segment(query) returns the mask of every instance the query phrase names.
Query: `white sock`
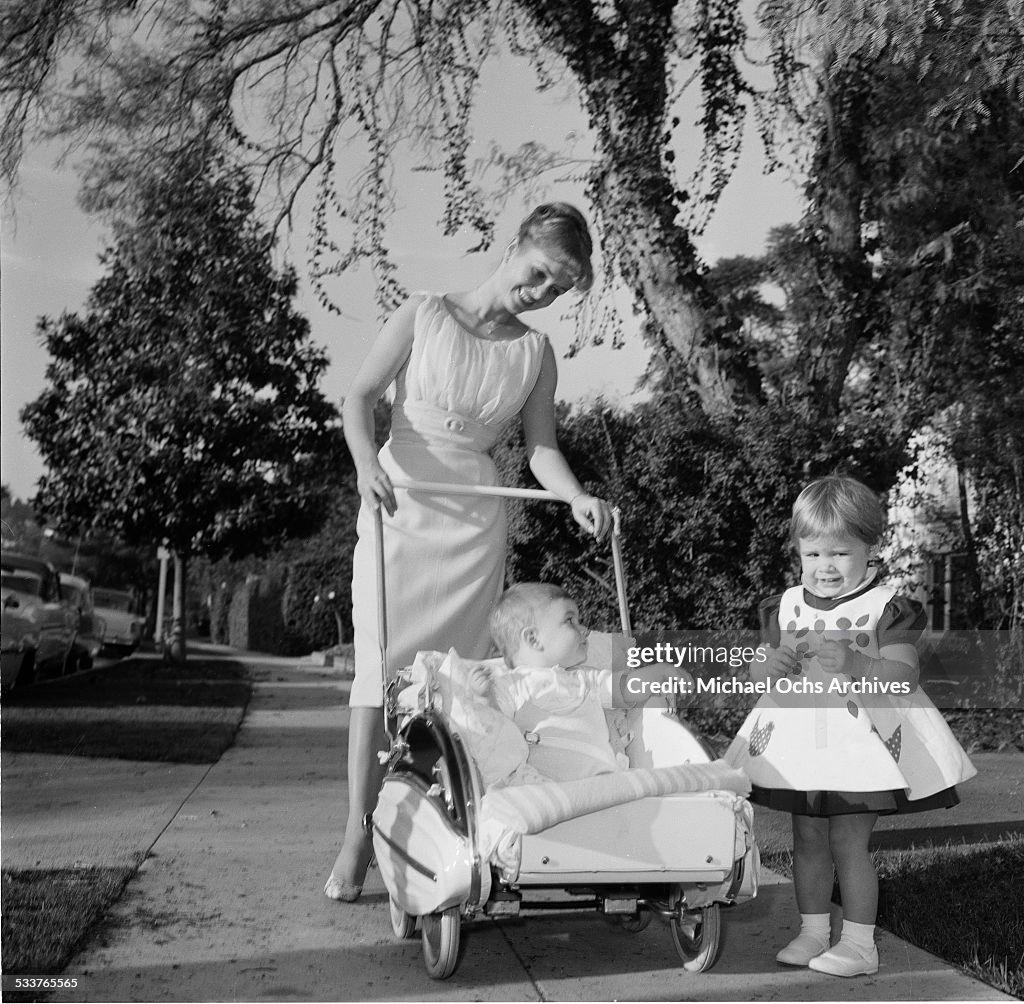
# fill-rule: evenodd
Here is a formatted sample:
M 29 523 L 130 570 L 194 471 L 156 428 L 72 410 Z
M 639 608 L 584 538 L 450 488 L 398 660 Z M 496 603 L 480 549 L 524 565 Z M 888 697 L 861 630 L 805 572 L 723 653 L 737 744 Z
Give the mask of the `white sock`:
M 830 940 L 830 913 L 816 914 L 806 914 L 800 913 L 801 924 L 800 935 L 806 934 L 827 947 Z
M 842 924 L 841 939 L 850 943 L 867 955 L 874 948 L 874 933 L 875 925 L 860 924 L 844 919 Z

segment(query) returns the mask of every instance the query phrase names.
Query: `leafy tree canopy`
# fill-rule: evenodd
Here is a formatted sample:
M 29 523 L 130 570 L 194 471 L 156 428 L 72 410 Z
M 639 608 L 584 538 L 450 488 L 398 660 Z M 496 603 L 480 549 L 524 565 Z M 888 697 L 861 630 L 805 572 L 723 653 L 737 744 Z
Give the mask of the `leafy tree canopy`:
M 372 265 L 383 310 L 401 297 L 385 236 L 395 197 L 391 175 L 398 150 L 418 149 L 427 166 L 444 171 L 443 227 L 448 234 L 465 227 L 478 231 L 482 248 L 491 242 L 495 202 L 483 188 L 471 159 L 472 115 L 483 65 L 497 50 L 509 50 L 532 61 L 540 87 L 570 84 L 589 123 L 594 157 L 584 177 L 603 248 L 605 272 L 629 288 L 651 344 L 679 354 L 688 381 L 710 413 L 761 397 L 752 351 L 704 281 L 703 268 L 692 244 L 737 162 L 746 114 L 752 107 L 764 140 L 773 148 L 782 108 L 809 150 L 816 147 L 808 125 L 835 111 L 829 104 L 831 78 L 879 58 L 892 58 L 912 72 L 927 72 L 936 39 L 947 39 L 957 84 L 930 107 L 934 116 L 984 116 L 984 89 L 999 85 L 1020 99 L 1022 20 L 1017 0 L 956 0 L 940 5 L 901 0 L 850 4 L 842 0 L 765 0 L 758 9 L 776 85 L 764 94 L 751 85 L 744 62 L 750 34 L 738 0 L 639 0 L 613 5 L 600 0 L 212 0 L 199 4 L 162 0 L 140 6 L 123 0 L 33 0 L 8 6 L 1 23 L 7 43 L 0 59 L 0 79 L 4 79 L 3 168 L 12 175 L 26 130 L 90 145 L 94 156 L 85 191 L 90 207 L 122 212 L 131 202 L 131 178 L 147 169 L 152 150 L 217 136 L 233 140 L 282 221 L 292 219 L 298 193 L 308 182 L 316 191 L 309 267 L 315 282 L 365 259 Z M 674 159 L 680 122 L 675 98 L 691 78 L 699 84 L 704 147 L 695 178 L 679 178 Z M 834 409 L 859 329 L 830 332 L 839 349 L 824 353 L 815 378 Z M 560 163 L 559 154 L 533 150 L 495 157 L 506 191 L 527 172 Z M 824 224 L 842 231 L 838 244 L 851 245 L 851 192 Z M 590 337 L 621 329 L 608 300 L 587 325 Z
M 185 157 L 156 167 L 140 194 L 142 226 L 118 228 L 114 244 L 102 258 L 106 272 L 92 289 L 83 315 L 40 320 L 38 332 L 50 354 L 47 389 L 21 413 L 27 433 L 37 442 L 49 470 L 41 480 L 37 505 L 65 527 L 100 525 L 132 544 L 165 540 L 179 555 L 256 552 L 281 536 L 310 531 L 319 518 L 342 445 L 335 410 L 316 387 L 327 362 L 324 352 L 310 344 L 308 324 L 292 307 L 297 281 L 291 270 L 275 271 L 267 234 L 254 222 L 250 186 L 238 172 L 218 162 Z

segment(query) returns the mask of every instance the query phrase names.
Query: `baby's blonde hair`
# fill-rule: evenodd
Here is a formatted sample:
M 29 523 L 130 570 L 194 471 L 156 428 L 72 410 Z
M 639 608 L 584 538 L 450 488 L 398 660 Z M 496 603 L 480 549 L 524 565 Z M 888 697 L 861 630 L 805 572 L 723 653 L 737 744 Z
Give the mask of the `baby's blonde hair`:
M 793 505 L 790 527 L 790 540 L 794 545 L 802 538 L 845 536 L 853 537 L 870 546 L 878 545 L 885 528 L 885 515 L 878 498 L 867 486 L 853 478 L 837 475 L 832 475 L 814 481 L 803 489 Z
M 536 614 L 539 609 L 559 599 L 570 599 L 569 594 L 561 587 L 550 583 L 533 582 L 516 584 L 506 590 L 494 608 L 489 619 L 491 636 L 508 666 L 514 668 L 514 660 L 522 643 L 522 631 L 536 626 Z

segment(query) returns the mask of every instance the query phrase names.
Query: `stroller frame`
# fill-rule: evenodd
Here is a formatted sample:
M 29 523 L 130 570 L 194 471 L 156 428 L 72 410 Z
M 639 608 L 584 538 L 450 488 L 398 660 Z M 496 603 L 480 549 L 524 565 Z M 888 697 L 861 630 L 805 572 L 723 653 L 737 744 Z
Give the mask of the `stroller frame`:
M 426 969 L 431 978 L 446 979 L 457 969 L 461 945 L 461 920 L 481 915 L 499 918 L 518 917 L 522 911 L 597 909 L 626 933 L 643 931 L 654 917 L 666 922 L 684 971 L 707 971 L 717 958 L 721 933 L 720 907 L 756 889 L 757 845 L 734 860 L 735 801 L 741 797 L 727 792 L 697 792 L 643 799 L 571 819 L 524 838 L 522 864 L 516 881 L 505 882 L 479 852 L 479 811 L 485 790 L 479 772 L 458 732 L 442 710 L 429 705 L 406 717 L 396 732 L 397 696 L 394 683 L 387 680 L 388 650 L 386 585 L 382 517 L 379 507 L 374 511 L 380 660 L 385 696 L 383 715 L 390 748 L 378 755 L 387 768 L 376 809 L 364 818 L 389 895 L 392 927 L 399 938 L 413 938 L 419 926 Z M 634 825 L 628 816 L 640 809 L 647 839 L 666 848 L 691 839 L 694 857 L 680 868 L 649 860 L 632 863 L 606 849 L 597 852 L 599 864 L 561 865 L 564 847 L 577 848 L 597 822 L 620 828 Z M 395 480 L 394 488 L 436 494 L 464 494 L 562 502 L 555 493 L 539 490 Z M 621 546 L 620 513 L 615 508 L 611 545 L 621 627 L 627 639 L 631 633 Z M 715 759 L 705 742 L 678 722 L 678 742 L 699 762 Z M 557 890 L 572 896 L 562 901 L 524 899 L 523 891 Z M 698 836 L 678 834 L 678 818 L 684 810 Z M 424 836 L 415 855 L 400 837 Z M 728 854 L 720 853 L 728 839 Z

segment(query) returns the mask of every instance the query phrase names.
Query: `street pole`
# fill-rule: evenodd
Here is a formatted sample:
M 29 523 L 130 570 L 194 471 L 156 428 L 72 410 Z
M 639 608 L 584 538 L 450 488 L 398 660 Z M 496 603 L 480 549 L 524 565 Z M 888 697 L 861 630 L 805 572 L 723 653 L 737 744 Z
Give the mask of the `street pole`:
M 185 613 L 184 609 L 186 590 L 185 584 L 186 566 L 186 559 L 178 552 L 174 552 L 174 561 L 173 622 L 170 642 L 167 651 L 166 659 L 173 665 L 184 665 L 186 661 L 186 636 Z
M 162 642 L 163 637 L 166 597 L 166 587 L 167 569 L 170 552 L 164 544 L 157 548 L 157 556 L 159 560 L 159 574 L 157 600 L 156 619 L 154 635 L 154 641 L 158 645 Z

